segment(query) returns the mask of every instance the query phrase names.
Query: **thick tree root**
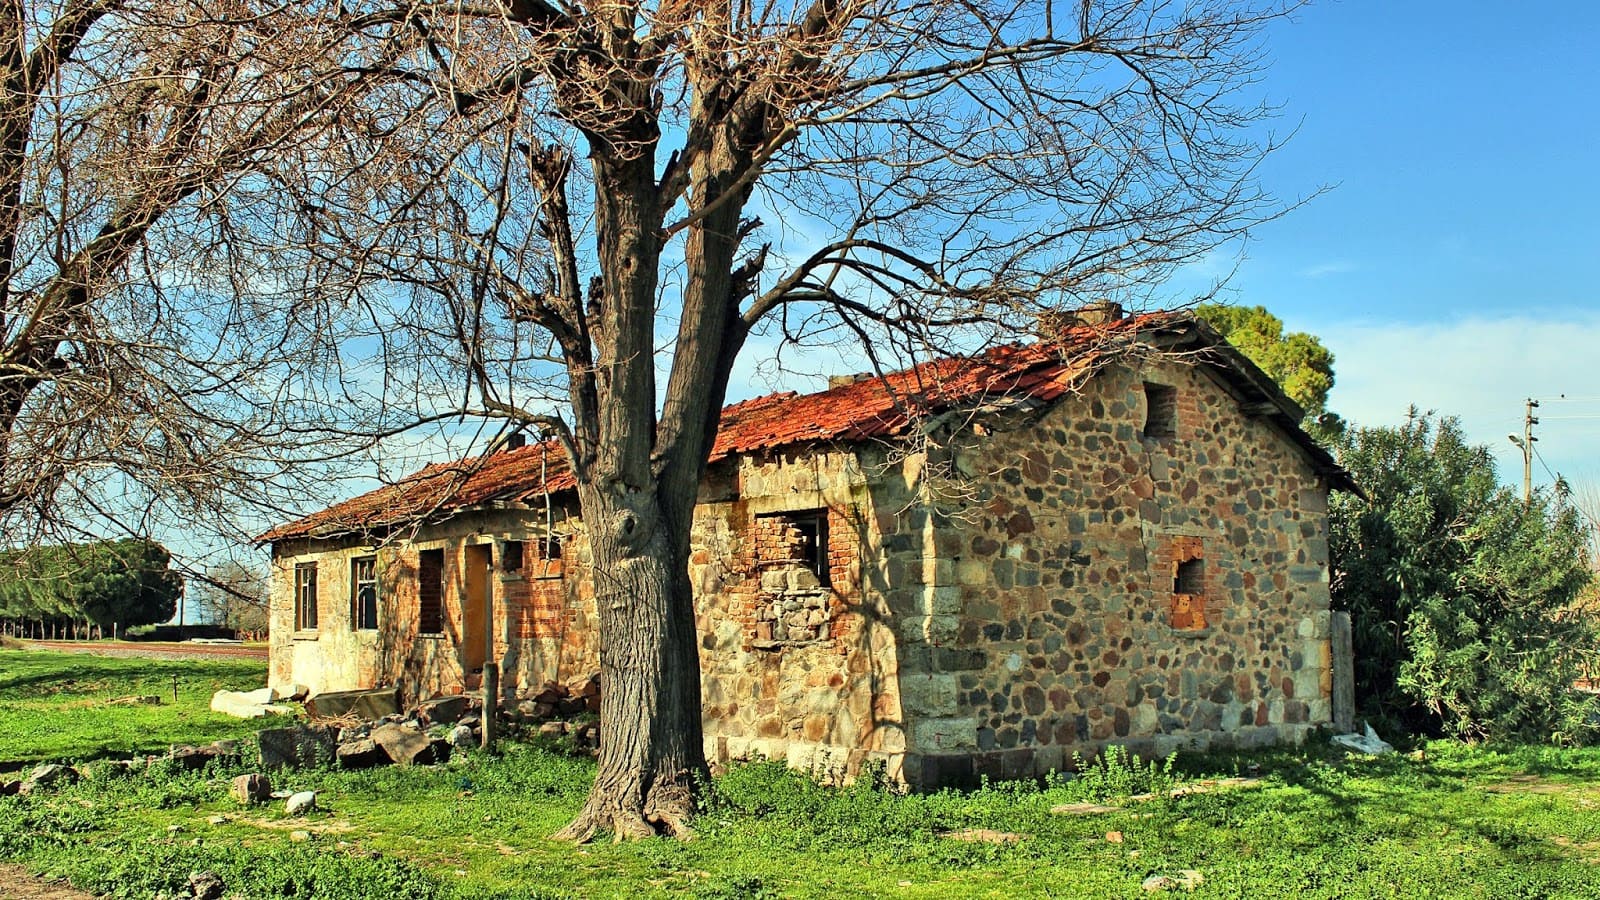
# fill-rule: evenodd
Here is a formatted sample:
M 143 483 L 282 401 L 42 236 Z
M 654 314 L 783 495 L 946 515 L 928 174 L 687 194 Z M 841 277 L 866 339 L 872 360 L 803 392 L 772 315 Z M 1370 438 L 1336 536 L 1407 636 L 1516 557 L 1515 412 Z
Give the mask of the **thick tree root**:
M 581 813 L 568 825 L 554 835 L 553 839 L 587 844 L 602 833 L 610 833 L 614 842 L 644 839 L 664 835 L 685 841 L 693 840 L 695 835 L 689 823 L 696 809 L 692 793 L 685 787 L 668 785 L 662 790 L 655 791 L 646 803 L 644 812 L 627 807 L 613 799 L 592 794 Z

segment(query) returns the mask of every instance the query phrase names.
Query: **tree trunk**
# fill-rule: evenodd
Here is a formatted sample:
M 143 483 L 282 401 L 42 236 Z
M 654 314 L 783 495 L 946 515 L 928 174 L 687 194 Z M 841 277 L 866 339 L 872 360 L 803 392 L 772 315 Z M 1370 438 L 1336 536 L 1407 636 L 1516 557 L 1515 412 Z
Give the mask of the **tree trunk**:
M 600 490 L 579 488 L 592 551 L 591 561 L 602 640 L 600 651 L 601 677 L 600 745 L 597 776 L 582 813 L 556 837 L 584 842 L 600 831 L 611 831 L 616 840 L 652 836 L 660 832 L 690 838 L 689 821 L 696 809 L 697 789 L 708 775 L 702 740 L 700 674 L 693 607 L 686 560 L 673 550 L 688 543 L 671 539 L 672 528 L 687 530 L 688 522 L 670 523 L 654 497 L 640 492 L 617 499 Z

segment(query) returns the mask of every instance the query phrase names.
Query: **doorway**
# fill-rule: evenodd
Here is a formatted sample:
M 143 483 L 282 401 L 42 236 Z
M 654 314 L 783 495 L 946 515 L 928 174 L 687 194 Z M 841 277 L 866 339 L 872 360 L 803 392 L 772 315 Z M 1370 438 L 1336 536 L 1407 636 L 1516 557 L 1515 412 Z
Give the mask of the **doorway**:
M 463 669 L 468 673 L 481 672 L 489 653 L 490 577 L 491 544 L 467 545 L 463 551 L 462 596 L 462 628 L 461 641 Z

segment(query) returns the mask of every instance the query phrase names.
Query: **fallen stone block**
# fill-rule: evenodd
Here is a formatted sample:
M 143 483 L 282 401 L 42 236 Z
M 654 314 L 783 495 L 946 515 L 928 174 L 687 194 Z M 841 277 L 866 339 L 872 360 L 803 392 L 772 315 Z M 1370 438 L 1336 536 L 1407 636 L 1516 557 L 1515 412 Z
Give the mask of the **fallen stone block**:
M 577 726 L 571 731 L 578 746 L 593 749 L 600 747 L 600 730 L 598 722 L 588 722 Z
M 601 693 L 600 675 L 597 671 L 586 676 L 567 682 L 567 692 L 570 696 L 582 698 L 597 697 Z
M 344 769 L 365 769 L 389 764 L 392 760 L 386 751 L 369 738 L 359 738 L 339 744 L 336 753 L 338 765 Z
M 1371 755 L 1386 755 L 1394 752 L 1393 746 L 1382 740 L 1369 723 L 1365 727 L 1364 733 L 1360 734 L 1353 733 L 1337 735 L 1330 739 L 1332 743 L 1350 750 Z
M 270 686 L 274 698 L 273 702 L 286 701 L 302 701 L 309 695 L 310 691 L 305 685 L 294 683 Z
M 341 718 L 351 714 L 368 721 L 376 721 L 400 713 L 399 688 L 390 687 L 366 690 L 321 693 L 308 698 L 305 703 L 306 712 L 314 718 Z
M 220 900 L 224 895 L 226 888 L 224 881 L 221 877 L 210 871 L 190 873 L 188 878 L 190 893 L 194 900 Z
M 1058 815 L 1094 815 L 1111 813 L 1120 811 L 1119 807 L 1089 802 L 1077 802 L 1073 803 L 1063 804 L 1051 808 L 1050 813 Z
M 0 797 L 11 796 L 15 796 L 20 793 L 20 789 L 23 782 L 18 780 L 11 780 L 9 781 L 0 781 Z
M 451 724 L 460 720 L 467 710 L 468 702 L 465 696 L 456 695 L 434 698 L 419 704 L 416 710 L 417 717 L 423 725 L 432 725 Z
M 431 739 L 422 731 L 397 724 L 386 724 L 372 730 L 370 740 L 380 747 L 395 764 L 403 766 L 433 763 L 437 761 Z
M 21 783 L 17 791 L 23 795 L 28 795 L 42 788 L 70 784 L 78 780 L 79 774 L 75 769 L 61 764 L 42 764 L 34 769 Z
M 223 690 L 214 693 L 210 706 L 213 711 L 239 718 L 252 719 L 272 715 L 293 714 L 293 708 L 269 702 L 259 702 L 251 697 L 263 692 L 243 693 Z
M 246 804 L 265 801 L 271 797 L 272 789 L 270 779 L 265 775 L 257 773 L 252 773 L 235 777 L 231 783 L 231 794 L 238 802 Z
M 203 768 L 209 763 L 220 755 L 214 747 L 173 746 L 167 755 L 179 768 L 188 771 L 195 771 Z
M 545 682 L 538 691 L 528 699 L 534 703 L 540 703 L 553 705 L 568 695 L 566 688 L 553 682 Z
M 464 750 L 471 748 L 478 743 L 472 728 L 468 726 L 457 724 L 450 733 L 449 742 L 454 748 Z
M 333 759 L 337 745 L 333 729 L 322 725 L 297 725 L 290 727 L 264 730 L 257 735 L 261 764 L 267 768 L 300 767 L 313 766 Z

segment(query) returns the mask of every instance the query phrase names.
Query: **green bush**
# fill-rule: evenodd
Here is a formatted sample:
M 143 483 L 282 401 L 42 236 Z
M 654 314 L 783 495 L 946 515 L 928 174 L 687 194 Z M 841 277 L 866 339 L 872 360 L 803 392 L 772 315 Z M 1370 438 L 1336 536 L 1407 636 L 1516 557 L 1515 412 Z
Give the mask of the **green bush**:
M 1338 443 L 1339 459 L 1371 498 L 1337 497 L 1331 506 L 1330 529 L 1333 604 L 1351 611 L 1358 695 L 1369 715 L 1413 729 L 1471 739 L 1585 741 L 1595 738 L 1594 697 L 1574 691 L 1593 626 L 1573 603 L 1590 578 L 1583 527 L 1562 483 L 1525 501 L 1515 491 L 1498 483 L 1488 448 L 1466 444 L 1455 419 L 1413 414 L 1405 427 L 1350 429 Z

